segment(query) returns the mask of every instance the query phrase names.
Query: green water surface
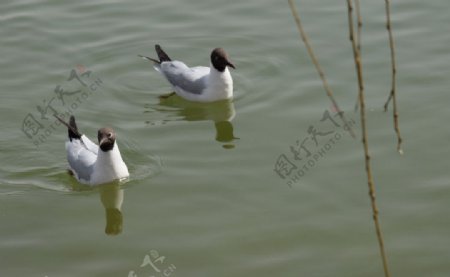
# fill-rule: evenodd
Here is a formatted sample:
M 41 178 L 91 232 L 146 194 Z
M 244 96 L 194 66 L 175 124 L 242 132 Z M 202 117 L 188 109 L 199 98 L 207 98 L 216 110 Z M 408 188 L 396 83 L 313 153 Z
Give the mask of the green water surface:
M 329 119 L 321 121 L 325 112 L 336 115 L 298 35 L 287 1 L 250 0 L 246 1 L 193 0 L 137 1 L 7 1 L 0 2 L 0 127 L 0 276 L 197 276 L 384 276 L 371 215 L 360 134 L 359 114 L 353 112 L 357 87 L 348 33 L 346 1 L 296 1 L 304 25 L 337 99 L 357 134 L 356 140 Z M 380 216 L 392 276 L 450 276 L 449 167 L 445 157 L 450 154 L 449 107 L 450 68 L 449 1 L 392 0 L 392 18 L 397 50 L 398 76 L 398 98 L 404 155 L 397 154 L 391 112 L 383 113 L 383 105 L 390 89 L 390 60 L 383 1 L 362 1 L 363 30 L 362 43 L 370 148 Z M 79 185 L 67 172 L 64 145 L 66 130 L 51 117 L 52 109 L 75 114 L 81 132 L 94 139 L 99 127 L 110 126 L 116 130 L 118 143 L 131 174 L 130 182 L 94 188 Z M 137 54 L 155 56 L 153 46 L 160 43 L 172 58 L 185 61 L 189 65 L 208 65 L 210 51 L 217 46 L 225 48 L 237 69 L 231 72 L 235 83 L 235 100 L 208 104 L 194 104 L 175 98 L 160 100 L 158 96 L 170 93 L 170 85 Z M 287 158 L 292 171 L 278 174 L 274 170 L 280 157 Z M 304 150 L 296 161 L 293 151 L 305 140 L 312 154 L 308 160 Z M 311 126 L 318 132 L 317 145 L 308 131 Z M 58 98 L 61 89 L 68 94 Z

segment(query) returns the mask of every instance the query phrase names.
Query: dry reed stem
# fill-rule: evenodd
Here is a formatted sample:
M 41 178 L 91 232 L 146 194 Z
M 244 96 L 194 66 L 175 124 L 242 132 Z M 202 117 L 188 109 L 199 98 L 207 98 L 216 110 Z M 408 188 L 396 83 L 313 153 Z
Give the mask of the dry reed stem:
M 385 0 L 386 18 L 386 27 L 388 31 L 391 56 L 391 62 L 392 78 L 391 91 L 387 100 L 384 106 L 384 110 L 387 111 L 389 103 L 392 98 L 393 102 L 393 113 L 394 129 L 397 136 L 397 151 L 401 154 L 403 154 L 403 151 L 401 147 L 402 142 L 402 138 L 400 133 L 398 117 L 399 117 L 397 105 L 396 88 L 396 64 L 395 51 L 394 40 L 392 32 L 390 12 L 390 0 Z
M 356 136 L 348 122 L 345 117 L 344 114 L 339 107 L 333 95 L 333 93 L 326 79 L 324 72 L 321 67 L 318 61 L 310 44 L 309 43 L 309 39 L 302 26 L 299 14 L 292 0 L 288 0 L 291 11 L 294 18 L 302 40 L 307 48 L 308 53 L 311 58 L 322 81 L 325 90 L 327 95 L 336 109 L 340 117 L 344 124 L 348 127 L 348 131 L 353 138 L 356 138 Z
M 382 260 L 385 277 L 390 276 L 384 245 L 384 242 L 382 234 L 381 227 L 378 216 L 378 208 L 376 203 L 375 190 L 375 185 L 373 179 L 371 170 L 369 148 L 367 130 L 365 109 L 364 86 L 362 70 L 361 55 L 359 51 L 354 38 L 353 17 L 352 13 L 353 11 L 352 0 L 347 0 L 348 11 L 349 31 L 350 35 L 349 35 L 352 46 L 355 64 L 356 64 L 359 90 L 360 116 L 361 120 L 362 140 L 365 157 L 365 167 L 367 175 L 369 194 L 371 202 L 372 212 L 374 222 Z

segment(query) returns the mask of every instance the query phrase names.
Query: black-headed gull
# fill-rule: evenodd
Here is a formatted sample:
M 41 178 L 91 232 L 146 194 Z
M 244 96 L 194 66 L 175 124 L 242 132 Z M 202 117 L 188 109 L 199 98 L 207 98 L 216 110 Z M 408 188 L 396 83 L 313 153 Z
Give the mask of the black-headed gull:
M 155 45 L 155 49 L 157 53 L 159 60 L 140 55 L 139 56 L 154 63 L 154 68 L 161 73 L 162 73 L 172 86 L 176 94 L 187 100 L 199 102 L 211 102 L 225 99 L 229 99 L 233 97 L 233 81 L 230 73 L 228 67 L 236 68 L 230 61 L 224 49 L 220 48 L 215 48 L 211 54 L 211 62 L 209 67 L 201 66 L 193 67 L 189 67 L 184 63 L 180 61 L 174 61 L 163 51 L 159 45 Z
M 67 123 L 55 115 L 56 118 L 68 128 L 68 140 L 65 145 L 67 153 L 67 158 L 71 172 L 80 183 L 91 185 L 97 185 L 111 182 L 117 180 L 121 180 L 130 176 L 126 165 L 123 161 L 118 147 L 116 141 L 116 137 L 112 128 L 102 128 L 98 130 L 98 146 L 83 134 L 79 133 L 74 116 L 71 116 L 69 123 Z

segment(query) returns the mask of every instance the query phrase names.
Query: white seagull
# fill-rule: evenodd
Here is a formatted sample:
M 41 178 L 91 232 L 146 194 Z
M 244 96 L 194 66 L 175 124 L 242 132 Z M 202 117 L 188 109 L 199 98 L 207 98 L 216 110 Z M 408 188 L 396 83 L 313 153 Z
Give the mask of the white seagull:
M 176 94 L 185 99 L 190 101 L 203 102 L 212 102 L 220 100 L 229 99 L 233 97 L 233 81 L 230 73 L 227 67 L 236 68 L 230 61 L 224 49 L 220 48 L 215 48 L 211 54 L 211 62 L 209 67 L 201 66 L 193 67 L 189 67 L 184 63 L 180 61 L 174 61 L 163 51 L 159 45 L 155 45 L 155 49 L 157 53 L 159 60 L 140 55 L 139 56 L 154 63 L 154 67 L 158 72 L 162 73 L 172 86 Z
M 68 140 L 65 144 L 70 171 L 75 177 L 81 183 L 93 186 L 111 182 L 117 180 L 123 180 L 130 176 L 126 165 L 123 161 L 118 147 L 116 141 L 115 132 L 110 128 L 102 128 L 98 130 L 98 137 L 99 147 L 83 134 L 79 133 L 74 116 L 71 116 L 68 124 L 56 115 L 54 116 L 68 128 Z

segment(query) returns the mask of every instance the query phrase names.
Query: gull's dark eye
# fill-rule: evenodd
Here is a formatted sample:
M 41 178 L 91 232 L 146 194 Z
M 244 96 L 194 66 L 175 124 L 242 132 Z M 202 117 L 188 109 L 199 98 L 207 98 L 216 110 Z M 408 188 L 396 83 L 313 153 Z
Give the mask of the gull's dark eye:
M 108 133 L 107 136 L 109 138 L 113 137 L 112 136 L 112 133 Z

